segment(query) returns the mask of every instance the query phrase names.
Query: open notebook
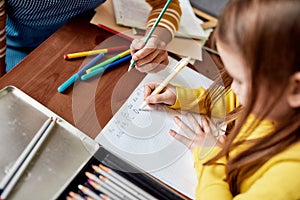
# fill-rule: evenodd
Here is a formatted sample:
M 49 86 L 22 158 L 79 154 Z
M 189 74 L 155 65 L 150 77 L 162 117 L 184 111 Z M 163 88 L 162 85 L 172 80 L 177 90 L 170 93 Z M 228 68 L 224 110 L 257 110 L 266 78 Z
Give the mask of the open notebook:
M 115 16 L 116 23 L 120 25 L 137 28 L 141 29 L 145 29 L 147 20 L 148 14 L 151 10 L 151 6 L 144 1 L 128 0 L 113 0 L 113 5 Z M 204 31 L 200 25 L 202 21 L 196 17 L 193 11 L 189 0 L 180 0 L 180 5 L 182 12 L 178 33 L 177 31 L 176 36 L 191 38 L 198 39 L 204 39 L 208 38 L 208 34 Z
M 175 115 L 183 117 L 180 113 L 168 108 L 164 106 L 161 110 L 141 111 L 138 110 L 143 101 L 143 87 L 144 83 L 156 80 L 163 80 L 169 73 L 172 68 L 178 62 L 170 57 L 170 63 L 167 69 L 161 72 L 154 74 L 149 74 L 142 80 L 138 86 L 100 133 L 95 140 L 105 148 L 137 166 L 183 194 L 193 199 L 195 196 L 195 189 L 197 181 L 191 152 L 183 145 L 170 136 L 168 132 L 170 128 L 178 131 L 183 134 L 172 120 Z M 178 84 L 193 88 L 201 86 L 207 88 L 212 82 L 211 80 L 189 68 L 185 67 L 173 80 L 172 83 Z

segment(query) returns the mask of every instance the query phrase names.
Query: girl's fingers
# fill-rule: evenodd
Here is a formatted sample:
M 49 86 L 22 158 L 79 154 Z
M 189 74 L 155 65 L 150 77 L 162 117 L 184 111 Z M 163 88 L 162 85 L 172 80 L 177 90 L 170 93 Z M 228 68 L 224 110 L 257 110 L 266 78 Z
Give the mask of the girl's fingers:
M 218 137 L 218 140 L 217 145 L 222 148 L 224 146 L 226 139 L 226 135 L 222 135 Z
M 168 98 L 168 96 L 164 93 L 160 94 L 158 94 L 152 95 L 148 97 L 145 99 L 147 103 L 154 104 L 160 103 L 167 104 Z
M 171 129 L 169 131 L 170 135 L 183 144 L 189 148 L 190 148 L 193 142 L 192 140 L 184 136 L 179 134 L 175 131 Z
M 194 138 L 195 136 L 195 134 L 191 128 L 187 125 L 177 116 L 175 116 L 174 119 L 175 122 L 180 129 L 184 131 L 189 138 Z
M 196 134 L 199 134 L 203 135 L 204 134 L 202 129 L 199 123 L 196 118 L 195 118 L 193 114 L 189 113 L 187 113 L 186 115 L 188 119 L 188 120 L 191 125 L 193 129 Z
M 144 85 L 144 99 L 146 99 L 146 97 L 147 97 L 151 94 L 154 89 L 155 91 L 155 88 L 159 86 L 160 82 L 150 82 Z
M 201 119 L 202 124 L 202 128 L 205 133 L 210 133 L 211 131 L 209 124 L 209 122 L 206 117 L 202 116 Z

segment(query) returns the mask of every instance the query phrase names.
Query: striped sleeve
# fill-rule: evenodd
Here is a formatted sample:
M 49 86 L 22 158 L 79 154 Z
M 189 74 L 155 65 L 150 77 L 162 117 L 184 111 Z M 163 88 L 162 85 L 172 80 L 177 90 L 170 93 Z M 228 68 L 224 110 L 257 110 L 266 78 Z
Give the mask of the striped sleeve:
M 181 13 L 182 15 L 181 10 L 179 2 L 179 0 L 173 0 L 169 5 L 168 9 L 167 9 L 159 23 L 158 26 L 166 28 L 171 32 L 173 37 L 174 37 L 175 32 L 178 30 L 180 21 Z M 168 0 L 146 0 L 148 4 L 150 4 L 152 8 L 148 18 L 147 28 L 152 26 L 162 10 L 162 9 L 167 1 Z
M 5 4 L 5 0 L 0 0 L 0 77 L 5 71 L 5 63 L 6 45 L 6 28 L 5 30 L 6 24 L 6 17 Z

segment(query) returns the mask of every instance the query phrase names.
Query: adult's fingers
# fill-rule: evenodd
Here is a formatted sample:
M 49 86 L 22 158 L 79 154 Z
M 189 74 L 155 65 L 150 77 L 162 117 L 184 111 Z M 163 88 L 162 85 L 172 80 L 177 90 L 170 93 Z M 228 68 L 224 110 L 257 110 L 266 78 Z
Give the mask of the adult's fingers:
M 141 59 L 146 59 L 146 58 L 147 56 L 152 54 L 156 52 L 157 51 L 164 51 L 166 46 L 165 43 L 160 42 L 160 40 L 152 38 L 145 44 L 143 40 L 137 41 L 134 43 L 132 43 L 132 50 L 138 50 L 132 55 L 132 59 L 137 61 Z M 151 59 L 152 58 L 147 58 L 147 59 Z M 142 64 L 141 62 L 140 64 Z
M 145 46 L 145 42 L 141 39 L 134 39 L 131 44 L 130 47 L 130 49 L 133 54 L 144 47 Z
M 135 68 L 139 71 L 143 73 L 156 73 L 166 68 L 167 66 L 167 64 L 163 64 L 163 63 L 167 63 L 162 59 L 164 59 L 163 56 L 159 55 L 159 56 L 154 59 L 156 60 L 154 60 L 149 63 L 142 65 L 143 66 L 138 65 L 138 67 L 136 64 Z

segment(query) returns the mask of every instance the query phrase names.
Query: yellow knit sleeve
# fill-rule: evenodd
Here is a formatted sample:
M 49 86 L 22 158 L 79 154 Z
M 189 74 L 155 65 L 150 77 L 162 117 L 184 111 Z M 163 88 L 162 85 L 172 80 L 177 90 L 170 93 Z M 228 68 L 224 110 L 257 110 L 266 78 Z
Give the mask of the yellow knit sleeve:
M 167 9 L 159 23 L 158 26 L 168 29 L 172 34 L 173 38 L 175 33 L 179 28 L 180 18 L 182 14 L 181 11 L 179 0 L 173 0 L 169 5 L 168 9 Z M 167 1 L 168 0 L 146 0 L 146 1 L 152 8 L 152 9 L 148 17 L 147 28 L 152 26 L 155 22 L 161 11 Z
M 206 115 L 205 114 L 207 113 L 207 109 L 209 109 L 204 106 L 204 101 L 206 97 L 208 94 L 204 88 L 203 87 L 195 88 L 197 89 L 191 88 L 187 88 L 180 86 L 176 86 L 177 96 L 177 97 L 176 101 L 174 105 L 170 106 L 170 108 L 175 109 L 179 109 L 186 110 L 202 114 Z M 218 100 L 214 106 L 214 108 L 212 112 L 212 116 L 219 117 L 221 117 L 225 115 L 235 109 L 239 104 L 237 97 L 232 91 L 233 90 L 229 90 L 224 96 L 224 97 Z
M 210 165 L 202 165 L 216 155 L 221 149 L 215 146 L 215 147 L 196 148 L 193 152 L 194 164 L 197 176 L 198 182 L 196 189 L 196 199 L 232 199 L 232 196 L 229 190 L 228 184 L 224 180 L 226 176 L 225 169 L 225 159 L 218 160 L 218 164 Z

